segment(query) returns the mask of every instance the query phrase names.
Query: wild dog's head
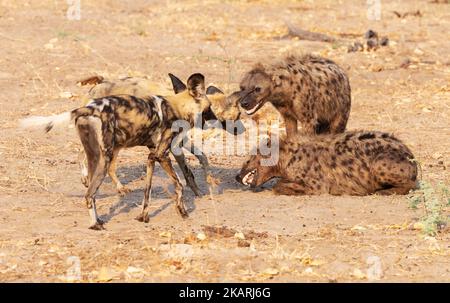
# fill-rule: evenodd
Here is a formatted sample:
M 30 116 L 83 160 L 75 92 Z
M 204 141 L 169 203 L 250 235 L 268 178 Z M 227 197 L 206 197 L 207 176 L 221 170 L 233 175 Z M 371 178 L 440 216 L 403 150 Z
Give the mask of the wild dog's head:
M 183 83 L 180 79 L 173 74 L 169 73 L 169 77 L 170 77 L 175 94 L 180 94 L 184 93 L 189 95 L 197 101 L 201 101 L 205 98 L 206 94 L 205 84 L 205 80 L 204 76 L 200 73 L 195 73 L 190 76 L 187 81 L 187 85 Z
M 264 105 L 268 100 L 271 94 L 272 90 L 272 81 L 271 76 L 265 71 L 264 66 L 258 65 L 249 72 L 245 74 L 243 78 L 240 83 L 240 90 L 232 94 L 229 98 L 239 101 L 240 105 L 246 110 L 246 113 L 250 115 L 254 113 Z
M 199 73 L 192 74 L 185 84 L 178 78 L 172 74 L 169 73 L 175 95 L 165 97 L 169 102 L 177 117 L 187 121 L 193 126 L 199 114 L 200 115 L 207 110 L 210 106 L 208 98 L 206 97 L 206 93 L 204 76 Z
M 204 89 L 204 77 L 200 74 L 194 74 L 189 77 L 186 85 L 177 77 L 172 74 L 169 74 L 173 87 L 173 89 L 176 95 L 183 94 L 188 94 L 196 100 L 201 102 L 201 112 L 203 121 L 213 120 L 217 120 L 221 122 L 224 128 L 228 129 L 226 126 L 226 120 L 235 121 L 239 120 L 240 114 L 238 100 L 227 98 L 223 92 L 218 88 L 214 86 L 209 86 L 205 92 Z M 235 134 L 240 134 L 246 129 L 239 121 L 231 131 Z M 201 90 L 205 93 L 202 95 L 198 94 Z M 206 99 L 207 104 L 203 103 Z M 201 83 L 202 87 L 198 87 Z
M 218 88 L 214 86 L 209 86 L 206 91 L 207 96 L 211 103 L 211 109 L 215 115 L 220 121 L 224 121 L 228 120 L 235 121 L 239 119 L 240 116 L 239 101 L 233 98 L 227 98 L 225 94 Z

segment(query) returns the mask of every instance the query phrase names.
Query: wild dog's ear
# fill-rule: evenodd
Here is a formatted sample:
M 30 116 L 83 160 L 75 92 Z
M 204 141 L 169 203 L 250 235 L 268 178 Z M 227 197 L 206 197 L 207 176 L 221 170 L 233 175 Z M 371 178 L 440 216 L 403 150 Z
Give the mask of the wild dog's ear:
M 187 82 L 187 87 L 190 95 L 195 98 L 199 98 L 203 95 L 205 94 L 205 90 L 204 77 L 203 75 L 199 73 L 195 73 L 190 76 Z
M 168 74 L 171 80 L 174 92 L 177 94 L 187 89 L 186 85 L 177 77 L 174 75 L 170 73 Z
M 216 87 L 211 85 L 212 86 L 208 86 L 208 88 L 206 90 L 206 94 L 209 95 L 213 95 L 217 93 L 224 94 L 220 89 Z

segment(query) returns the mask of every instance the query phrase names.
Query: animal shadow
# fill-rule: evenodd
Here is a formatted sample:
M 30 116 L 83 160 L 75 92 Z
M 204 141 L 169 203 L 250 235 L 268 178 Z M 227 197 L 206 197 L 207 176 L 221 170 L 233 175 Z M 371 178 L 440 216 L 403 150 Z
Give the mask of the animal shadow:
M 151 219 L 167 209 L 170 205 L 174 204 L 174 187 L 163 169 L 157 164 L 154 170 L 152 191 L 151 194 L 150 208 L 156 199 L 170 199 L 170 201 L 163 204 L 149 214 Z M 120 214 L 129 212 L 135 208 L 142 207 L 143 194 L 143 187 L 132 191 L 120 197 L 119 201 L 109 208 L 109 212 L 101 217 L 104 222 L 108 222 L 114 217 Z M 209 166 L 213 176 L 220 179 L 220 184 L 213 189 L 213 194 L 221 195 L 227 190 L 246 189 L 234 179 L 237 173 L 238 175 L 239 169 L 232 169 L 213 166 Z M 122 167 L 118 170 L 118 176 L 125 176 L 120 180 L 124 185 L 140 179 L 145 175 L 145 165 L 136 165 L 132 166 Z M 183 176 L 179 168 L 176 165 L 175 169 L 181 180 L 184 186 L 183 198 L 187 209 L 189 213 L 195 211 L 196 207 L 194 201 L 197 198 L 189 187 L 187 187 Z M 200 166 L 190 166 L 196 181 L 202 192 L 205 197 L 208 195 L 208 186 L 203 171 Z M 169 184 L 167 189 L 155 185 L 155 180 L 161 178 L 163 184 Z M 105 183 L 112 181 L 108 178 L 110 180 L 105 180 Z

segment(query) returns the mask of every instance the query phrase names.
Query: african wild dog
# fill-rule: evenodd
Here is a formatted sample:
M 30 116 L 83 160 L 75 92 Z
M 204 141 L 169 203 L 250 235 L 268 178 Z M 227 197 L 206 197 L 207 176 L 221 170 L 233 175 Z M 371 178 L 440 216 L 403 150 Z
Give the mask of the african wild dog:
M 90 98 L 86 98 L 84 106 L 93 98 L 99 98 L 112 95 L 117 95 L 126 94 L 141 98 L 152 95 L 159 94 L 165 90 L 162 86 L 147 79 L 141 78 L 130 77 L 114 81 L 105 80 L 102 76 L 94 76 L 79 82 L 83 85 L 90 84 L 95 84 L 89 91 Z M 230 102 L 221 90 L 214 86 L 209 86 L 206 91 L 207 99 L 211 105 L 205 110 L 198 113 L 202 115 L 202 125 L 208 120 L 219 120 L 226 130 L 226 120 L 234 121 L 238 120 L 240 116 L 240 112 L 238 102 Z M 179 154 L 173 154 L 186 180 L 186 183 L 197 196 L 201 196 L 201 191 L 196 183 L 192 172 L 187 165 L 183 152 Z M 211 195 L 212 188 L 208 181 L 211 177 L 208 160 L 205 154 L 191 142 L 189 146 L 191 151 L 198 159 L 206 176 L 207 183 L 209 184 L 209 190 Z M 119 193 L 124 194 L 128 192 L 128 189 L 122 185 L 116 174 L 116 162 L 119 151 L 117 150 L 112 159 L 110 168 L 108 173 L 115 184 Z M 186 91 L 186 85 L 177 77 L 170 73 L 169 74 L 173 87 L 173 91 L 177 94 Z M 88 187 L 87 171 L 86 164 L 84 159 L 85 153 L 81 150 L 79 162 L 80 162 L 82 174 L 82 183 Z M 245 128 L 237 122 L 236 127 L 232 130 L 234 134 L 242 132 Z M 195 104 L 189 102 L 185 103 L 190 107 L 195 107 Z M 192 109 L 188 109 L 189 115 L 191 115 Z
M 157 160 L 175 184 L 176 200 L 176 208 L 183 218 L 188 216 L 182 197 L 183 187 L 173 168 L 168 154 L 172 141 L 177 133 L 171 131 L 173 121 L 179 120 L 181 109 L 187 106 L 191 111 L 183 110 L 183 117 L 191 121 L 193 115 L 208 109 L 209 103 L 205 94 L 204 77 L 200 74 L 193 74 L 188 78 L 186 91 L 176 95 L 164 97 L 154 96 L 139 98 L 128 95 L 118 95 L 95 99 L 85 106 L 77 109 L 54 116 L 46 117 L 32 117 L 22 120 L 22 127 L 45 127 L 47 132 L 57 125 L 66 125 L 74 121 L 88 160 L 88 172 L 89 186 L 85 195 L 85 199 L 91 218 L 91 224 L 90 228 L 98 230 L 103 228 L 103 222 L 98 218 L 95 205 L 95 195 L 109 170 L 114 154 L 120 149 L 125 147 L 146 146 L 150 149 L 147 164 L 147 170 L 142 213 L 135 219 L 145 222 L 149 222 L 149 202 L 155 161 Z M 91 127 L 95 122 L 95 132 L 92 132 Z M 189 107 L 189 103 L 196 105 Z
M 417 166 L 412 153 L 401 141 L 389 134 L 381 132 L 353 131 L 339 134 L 304 137 L 297 136 L 281 142 L 279 152 L 279 163 L 271 163 L 264 167 L 260 161 L 264 158 L 260 153 L 251 157 L 243 166 L 240 173 L 236 178 L 240 182 L 253 188 L 259 186 L 275 177 L 281 178 L 273 188 L 275 193 L 289 195 L 313 195 L 322 194 L 343 195 L 394 194 L 406 194 L 412 189 L 416 188 Z
M 349 116 L 351 104 L 351 91 L 348 78 L 343 70 L 331 60 L 310 55 L 302 56 L 289 56 L 282 61 L 271 65 L 258 64 L 253 69 L 246 73 L 240 83 L 240 90 L 231 95 L 240 100 L 241 105 L 249 115 L 253 114 L 267 102 L 271 102 L 283 117 L 286 127 L 287 136 L 291 136 L 298 132 L 297 121 L 301 124 L 303 133 L 310 135 L 319 134 L 344 132 Z

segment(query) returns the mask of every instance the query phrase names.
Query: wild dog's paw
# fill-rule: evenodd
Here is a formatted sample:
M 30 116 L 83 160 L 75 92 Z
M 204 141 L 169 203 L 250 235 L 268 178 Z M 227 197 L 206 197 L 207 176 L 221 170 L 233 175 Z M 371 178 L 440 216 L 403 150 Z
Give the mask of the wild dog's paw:
M 149 215 L 147 214 L 142 213 L 140 214 L 136 217 L 135 218 L 137 221 L 147 223 L 149 222 Z
M 188 212 L 187 211 L 184 206 L 185 205 L 177 205 L 176 208 L 177 211 L 183 219 L 188 218 L 189 216 Z
M 218 178 L 213 177 L 212 175 L 208 174 L 206 178 L 207 183 L 212 186 L 218 186 L 221 182 L 222 181 Z
M 95 223 L 95 224 L 90 226 L 89 229 L 96 230 L 105 230 L 104 226 L 103 225 L 103 221 L 99 220 Z
M 89 187 L 89 183 L 88 178 L 87 176 L 82 176 L 81 179 L 82 184 L 87 188 Z
M 123 196 L 129 193 L 130 191 L 131 193 L 131 189 L 127 188 L 129 187 L 122 186 L 122 187 L 117 188 L 118 194 L 121 196 Z

